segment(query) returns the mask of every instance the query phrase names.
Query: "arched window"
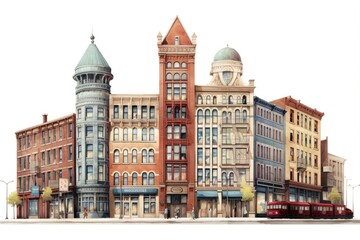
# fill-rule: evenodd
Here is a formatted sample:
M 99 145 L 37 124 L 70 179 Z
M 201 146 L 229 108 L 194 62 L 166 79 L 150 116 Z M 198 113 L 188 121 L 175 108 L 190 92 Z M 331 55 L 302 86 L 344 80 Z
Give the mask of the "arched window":
M 113 139 L 115 141 L 119 141 L 119 129 L 118 128 L 114 128 Z
M 182 81 L 183 80 L 187 80 L 187 78 L 188 78 L 186 73 L 183 73 L 181 76 Z
M 182 61 L 181 68 L 187 68 L 187 65 L 184 61 L 183 63 Z
M 217 97 L 215 95 L 213 98 L 213 104 L 217 104 Z
M 206 124 L 210 124 L 210 110 L 208 109 L 206 110 L 205 111 L 205 122 Z
M 154 128 L 150 128 L 149 135 L 149 141 L 154 141 Z
M 227 114 L 224 110 L 222 113 L 222 121 L 223 123 L 227 123 Z
M 137 128 L 133 128 L 132 131 L 132 141 L 137 141 Z
M 215 108 L 212 113 L 212 122 L 213 124 L 217 124 L 218 122 L 218 112 Z
M 149 173 L 149 185 L 154 185 L 154 180 L 155 176 L 154 173 L 150 172 L 152 173 Z
M 166 76 L 166 80 L 172 80 L 173 78 L 172 79 L 172 74 L 171 73 L 167 73 Z
M 233 96 L 231 94 L 229 97 L 229 104 L 233 104 Z
M 142 163 L 147 163 L 147 150 L 143 149 L 142 152 Z
M 123 151 L 123 163 L 128 163 L 128 150 L 126 149 L 124 150 Z
M 116 149 L 114 152 L 114 163 L 119 163 L 119 150 Z
M 227 103 L 226 100 L 226 96 L 224 96 L 226 95 L 222 96 L 222 104 L 226 104 Z
M 203 122 L 203 112 L 201 109 L 198 111 L 197 120 L 198 124 L 202 124 Z
M 133 173 L 132 176 L 132 184 L 133 186 L 137 185 L 137 176 L 138 178 L 137 173 Z
M 126 185 L 124 186 L 128 185 L 128 175 L 129 174 L 125 173 L 123 175 L 123 185 Z
M 115 173 L 114 176 L 114 183 L 112 183 L 116 186 L 119 185 L 119 173 Z
M 236 109 L 235 112 L 235 123 L 240 123 L 240 110 Z
M 179 68 L 180 66 L 179 62 L 175 62 L 174 64 L 174 68 Z
M 210 104 L 211 102 L 211 98 L 208 94 L 208 96 L 206 96 L 206 104 Z
M 142 130 L 142 141 L 147 141 L 147 130 L 148 129 L 144 128 Z
M 245 95 L 242 97 L 242 104 L 246 104 L 247 103 L 247 99 Z
M 237 96 L 237 104 L 241 104 L 242 100 L 241 102 L 241 96 Z
M 229 181 L 230 179 L 229 185 L 232 186 L 234 185 L 234 174 L 232 171 L 229 175 Z
M 129 129 L 125 128 L 123 130 L 123 141 L 128 141 L 128 130 Z
M 148 185 L 147 173 L 143 173 L 142 176 L 142 185 Z
M 179 73 L 175 73 L 174 76 L 174 80 L 179 80 L 180 78 L 180 77 Z
M 227 177 L 226 172 L 222 172 L 222 186 L 226 186 L 227 184 Z
M 137 163 L 137 151 L 138 150 L 134 149 L 132 151 L 132 163 Z
M 167 62 L 166 67 L 167 68 L 172 68 L 172 63 L 171 62 Z
M 199 104 L 203 104 L 203 100 L 201 95 L 199 95 L 197 99 L 198 100 L 197 103 Z
M 155 150 L 151 149 L 149 151 L 149 163 L 154 163 L 154 151 Z
M 247 122 L 247 111 L 245 110 L 243 110 L 243 121 L 244 123 Z

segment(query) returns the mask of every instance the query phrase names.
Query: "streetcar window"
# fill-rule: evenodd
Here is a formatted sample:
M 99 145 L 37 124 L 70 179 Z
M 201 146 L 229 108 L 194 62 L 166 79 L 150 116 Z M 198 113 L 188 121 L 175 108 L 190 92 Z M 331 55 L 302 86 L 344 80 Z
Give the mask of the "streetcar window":
M 286 210 L 288 208 L 286 207 L 288 206 L 284 205 L 283 204 L 282 209 Z

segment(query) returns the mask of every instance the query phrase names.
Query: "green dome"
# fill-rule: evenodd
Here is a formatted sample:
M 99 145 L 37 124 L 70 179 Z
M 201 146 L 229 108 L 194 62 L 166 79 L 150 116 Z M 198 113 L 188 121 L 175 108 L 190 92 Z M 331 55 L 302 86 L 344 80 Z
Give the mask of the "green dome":
M 82 72 L 95 71 L 106 72 L 111 73 L 111 69 L 109 65 L 97 47 L 95 43 L 94 45 L 93 38 L 94 38 L 92 35 L 92 41 L 85 52 L 75 69 L 76 74 L 77 73 Z
M 229 47 L 225 47 L 217 52 L 214 58 L 214 61 L 219 61 L 228 60 L 237 61 L 241 62 L 241 58 L 238 52 L 234 49 Z

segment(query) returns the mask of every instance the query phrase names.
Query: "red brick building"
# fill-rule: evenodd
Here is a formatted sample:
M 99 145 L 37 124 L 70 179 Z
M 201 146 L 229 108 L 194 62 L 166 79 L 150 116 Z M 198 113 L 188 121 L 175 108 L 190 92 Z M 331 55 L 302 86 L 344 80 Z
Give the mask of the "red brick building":
M 68 115 L 51 121 L 47 121 L 47 115 L 43 114 L 43 123 L 16 132 L 17 146 L 17 191 L 22 203 L 17 209 L 17 218 L 70 218 L 74 217 L 75 203 L 74 205 L 75 165 L 75 137 L 74 132 L 75 118 L 75 114 Z M 52 188 L 52 201 L 44 201 L 41 194 L 46 187 Z M 60 192 L 59 183 L 60 178 L 65 184 L 64 188 L 69 187 Z
M 191 40 L 177 16 L 169 31 L 164 38 L 159 32 L 158 39 L 159 67 L 159 88 L 160 92 L 159 97 L 159 157 L 162 162 L 163 170 L 160 193 L 160 211 L 163 212 L 166 206 L 170 212 L 170 217 L 174 217 L 175 211 L 179 211 L 180 217 L 190 216 L 192 208 L 195 207 L 195 122 L 195 76 L 194 72 L 195 68 L 195 59 L 196 37 L 195 33 Z

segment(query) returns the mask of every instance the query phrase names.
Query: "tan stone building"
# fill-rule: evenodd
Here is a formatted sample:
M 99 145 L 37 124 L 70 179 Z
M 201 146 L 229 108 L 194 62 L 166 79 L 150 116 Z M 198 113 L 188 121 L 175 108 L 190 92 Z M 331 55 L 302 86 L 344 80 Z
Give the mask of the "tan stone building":
M 320 202 L 321 194 L 321 136 L 321 120 L 324 114 L 323 113 L 300 102 L 300 100 L 296 100 L 289 96 L 271 102 L 287 111 L 285 124 L 286 138 L 285 146 L 286 150 L 285 157 L 285 200 L 304 202 Z
M 242 196 L 240 185 L 243 181 L 253 187 L 253 133 L 254 79 L 245 84 L 242 80 L 242 64 L 239 52 L 227 46 L 216 53 L 211 68 L 212 78 L 208 86 L 196 86 L 196 168 L 195 172 L 196 176 L 197 209 L 199 217 L 240 217 L 249 214 L 254 216 L 254 201 L 245 209 L 241 202 Z
M 336 188 L 341 196 L 341 203 L 345 204 L 344 203 L 344 166 L 346 159 L 329 153 L 328 150 L 328 138 L 321 141 L 321 155 L 322 169 L 321 184 L 323 187 L 322 196 L 322 200 L 328 201 L 328 195 L 332 190 L 332 188 Z
M 158 146 L 159 132 L 158 128 L 159 124 L 159 102 L 158 95 L 143 94 L 135 95 L 128 95 L 112 94 L 110 97 L 110 136 L 109 147 L 110 157 L 109 180 L 110 184 L 109 197 L 109 201 L 110 217 L 159 217 L 159 188 L 160 178 L 163 174 L 158 155 L 159 151 Z

